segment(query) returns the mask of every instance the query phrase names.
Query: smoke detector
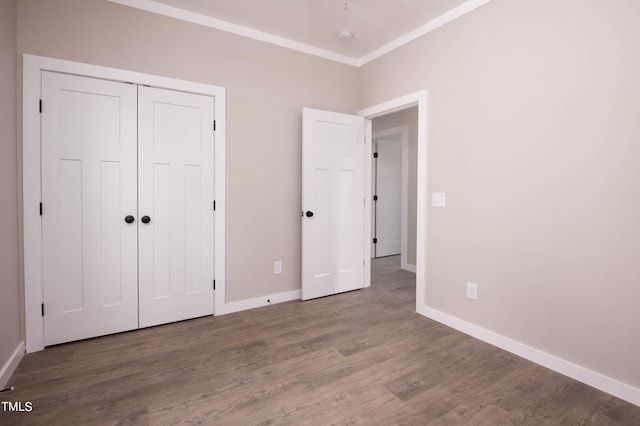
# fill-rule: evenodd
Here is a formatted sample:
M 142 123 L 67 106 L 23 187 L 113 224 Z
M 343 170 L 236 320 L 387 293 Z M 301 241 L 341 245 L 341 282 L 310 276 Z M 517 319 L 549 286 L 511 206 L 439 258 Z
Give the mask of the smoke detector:
M 350 41 L 354 37 L 353 33 L 349 30 L 345 30 L 347 29 L 339 31 L 337 35 L 340 40 L 345 41 Z

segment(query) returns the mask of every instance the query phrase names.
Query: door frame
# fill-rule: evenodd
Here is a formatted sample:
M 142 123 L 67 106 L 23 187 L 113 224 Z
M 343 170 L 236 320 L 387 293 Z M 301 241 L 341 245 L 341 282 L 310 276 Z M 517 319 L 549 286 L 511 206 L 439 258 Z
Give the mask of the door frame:
M 24 304 L 26 349 L 28 353 L 44 349 L 44 321 L 41 310 L 43 301 L 42 228 L 39 206 L 41 201 L 41 128 L 39 106 L 41 95 L 41 71 L 49 71 L 123 82 L 148 85 L 166 89 L 213 96 L 215 105 L 215 117 L 217 128 L 215 133 L 214 168 L 216 210 L 215 215 L 215 267 L 216 292 L 214 292 L 214 315 L 224 313 L 225 299 L 225 193 L 226 89 L 222 87 L 154 75 L 39 56 L 23 54 L 22 156 L 23 202 L 22 208 L 23 230 L 23 242 Z
M 365 129 L 365 152 L 372 152 L 372 119 L 381 116 L 416 106 L 418 107 L 417 186 L 416 261 L 416 312 L 425 315 L 426 311 L 425 295 L 426 291 L 427 245 L 427 221 L 428 177 L 427 173 L 428 163 L 428 90 L 422 90 L 400 97 L 360 110 L 358 114 L 366 118 Z M 365 161 L 365 212 L 365 233 L 363 243 L 365 247 L 365 287 L 369 287 L 371 283 L 371 205 L 372 195 L 371 191 L 372 169 L 371 161 Z
M 373 148 L 373 142 L 379 139 L 394 135 L 401 135 L 402 164 L 401 165 L 401 227 L 401 268 L 415 273 L 415 265 L 409 266 L 407 262 L 408 240 L 408 158 L 408 131 L 409 133 L 408 125 L 404 125 L 398 127 L 390 128 L 374 132 L 372 136 L 372 150 Z M 372 223 L 374 216 L 377 220 L 377 214 L 372 205 Z M 373 184 L 374 173 L 372 168 L 372 174 L 371 183 Z

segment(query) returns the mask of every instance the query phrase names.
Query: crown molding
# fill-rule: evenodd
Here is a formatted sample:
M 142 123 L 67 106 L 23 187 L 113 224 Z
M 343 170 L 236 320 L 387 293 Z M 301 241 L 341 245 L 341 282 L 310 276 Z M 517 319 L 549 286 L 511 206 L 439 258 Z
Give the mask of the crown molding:
M 464 3 L 433 19 L 421 26 L 375 50 L 364 56 L 358 60 L 358 67 L 362 66 L 404 45 L 409 43 L 430 32 L 490 2 L 492 0 L 469 0 Z
M 487 3 L 492 0 L 469 0 L 410 32 L 360 58 L 352 57 L 344 55 L 286 38 L 198 13 L 167 5 L 151 0 L 108 0 L 110 2 L 154 13 L 219 30 L 297 51 L 356 67 L 360 67 L 426 34 Z
M 343 55 L 273 34 L 257 30 L 251 28 L 197 13 L 159 3 L 152 0 L 107 0 L 111 2 L 119 4 L 193 23 L 275 45 L 308 54 L 353 66 L 358 66 L 358 59 Z

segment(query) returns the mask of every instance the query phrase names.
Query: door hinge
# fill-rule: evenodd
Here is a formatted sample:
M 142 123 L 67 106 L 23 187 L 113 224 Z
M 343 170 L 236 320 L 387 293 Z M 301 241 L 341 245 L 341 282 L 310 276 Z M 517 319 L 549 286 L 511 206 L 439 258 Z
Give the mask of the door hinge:
M 215 212 L 216 208 L 216 202 L 214 199 L 213 204 L 213 209 Z
M 44 317 L 44 303 L 42 303 L 41 306 L 41 316 Z
M 39 204 L 39 213 L 42 217 L 43 213 L 43 204 L 41 201 Z
M 39 113 L 42 113 L 42 99 L 39 99 Z
M 373 198 L 374 201 L 377 201 L 378 200 L 378 196 L 376 195 L 374 195 Z
M 214 278 L 213 283 L 213 290 L 216 290 L 216 281 Z
M 378 152 L 374 152 L 373 156 L 375 157 L 373 158 L 378 158 Z
M 216 120 L 214 120 L 213 123 L 213 130 L 216 131 Z
M 373 244 L 377 244 L 377 238 L 373 238 Z

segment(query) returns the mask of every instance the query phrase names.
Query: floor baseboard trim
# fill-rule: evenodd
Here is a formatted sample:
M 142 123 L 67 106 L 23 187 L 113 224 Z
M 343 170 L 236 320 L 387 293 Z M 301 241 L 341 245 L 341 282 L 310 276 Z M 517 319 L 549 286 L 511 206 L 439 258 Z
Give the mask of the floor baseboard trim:
M 417 313 L 485 342 L 519 356 L 530 361 L 581 382 L 638 406 L 640 406 L 640 389 L 634 387 L 550 354 L 511 339 L 427 306 L 421 306 Z
M 235 302 L 225 303 L 223 314 L 227 314 L 271 305 L 301 299 L 301 290 L 295 290 L 293 291 L 285 292 L 248 299 Z
M 416 273 L 416 265 L 413 265 L 406 263 L 401 266 L 401 269 L 406 270 L 410 272 Z
M 12 375 L 15 371 L 25 353 L 25 346 L 24 342 L 20 342 L 10 357 L 0 371 L 0 389 L 4 388 L 9 381 Z

